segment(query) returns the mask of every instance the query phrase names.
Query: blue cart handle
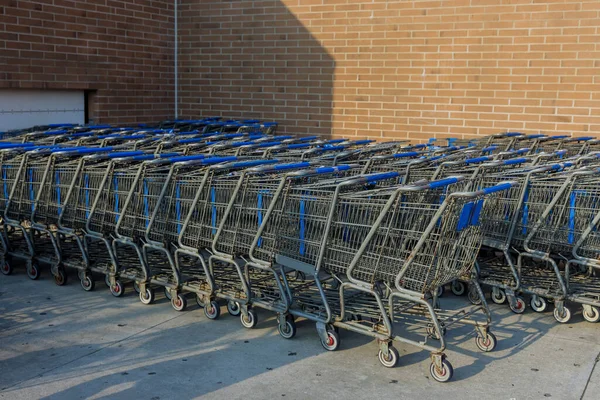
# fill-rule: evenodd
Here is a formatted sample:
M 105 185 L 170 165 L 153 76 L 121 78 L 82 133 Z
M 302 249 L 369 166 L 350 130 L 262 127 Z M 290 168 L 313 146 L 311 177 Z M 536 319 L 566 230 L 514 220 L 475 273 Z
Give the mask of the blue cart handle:
M 490 146 L 482 149 L 482 152 L 486 152 L 493 151 L 499 148 L 497 147 L 499 146 L 492 145 L 494 146 Z
M 379 173 L 371 174 L 360 176 L 347 182 L 353 183 L 375 183 L 382 180 L 393 179 L 398 177 L 401 175 L 397 172 L 386 172 L 384 173 Z
M 78 153 L 79 151 L 83 151 L 93 149 L 97 149 L 97 147 L 93 147 L 93 148 L 83 146 L 71 147 L 47 146 L 46 149 L 50 149 L 51 153 L 56 153 L 60 152 L 76 154 L 91 154 L 94 152 L 90 153 Z M 41 150 L 44 147 L 40 147 Z
M 524 163 L 529 161 L 529 159 L 525 158 L 517 158 L 513 159 L 507 160 L 503 162 L 503 165 L 514 165 Z
M 574 165 L 572 162 L 565 162 L 563 163 L 554 164 L 550 167 L 554 170 L 561 170 L 565 168 L 570 167 Z
M 338 146 L 327 146 L 320 148 L 322 152 L 338 151 L 342 151 L 346 149 L 346 146 L 340 145 Z
M 515 150 L 514 153 L 515 154 L 519 155 L 528 153 L 530 150 L 530 148 L 520 148 L 522 149 Z
M 490 156 L 484 156 L 475 158 L 467 159 L 464 162 L 467 164 L 479 163 L 492 160 L 493 158 Z
M 507 190 L 513 187 L 517 184 L 516 182 L 508 181 L 506 182 L 502 182 L 494 186 L 485 188 L 480 191 L 485 195 L 488 195 L 497 192 Z
M 552 136 L 549 138 L 554 139 L 565 139 L 570 137 L 567 135 L 555 135 L 557 136 Z
M 92 125 L 86 126 L 83 128 L 94 129 L 108 129 L 113 127 L 110 125 L 106 125 L 106 124 L 104 125 Z
M 519 132 L 508 132 L 501 136 L 508 137 L 512 137 L 523 136 L 523 134 Z
M 431 189 L 434 189 L 441 188 L 460 182 L 464 178 L 461 176 L 453 176 L 451 177 L 445 178 L 443 179 L 430 182 L 426 185 Z
M 346 164 L 342 164 L 344 165 L 340 165 L 333 167 L 319 167 L 315 169 L 315 173 L 318 174 L 325 174 L 338 172 L 350 170 L 351 166 Z
M 22 148 L 27 147 L 27 148 L 31 147 L 35 147 L 35 143 L 33 142 L 27 142 L 25 143 L 0 143 L 0 149 L 20 148 Z
M 406 152 L 404 153 L 399 153 L 393 154 L 393 158 L 398 158 L 415 157 L 420 155 L 423 153 L 417 152 Z

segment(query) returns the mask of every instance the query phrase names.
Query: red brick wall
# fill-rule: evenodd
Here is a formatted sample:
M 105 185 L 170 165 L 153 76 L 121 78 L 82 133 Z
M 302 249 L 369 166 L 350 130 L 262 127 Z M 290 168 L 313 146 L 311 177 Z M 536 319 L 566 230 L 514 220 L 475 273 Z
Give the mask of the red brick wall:
M 90 111 L 90 118 L 99 123 L 127 123 L 158 120 L 172 117 L 174 112 L 173 1 L 136 0 L 130 1 L 102 0 L 62 0 L 28 1 L 7 0 L 0 2 L 0 88 L 39 88 L 96 90 Z
M 280 121 L 286 132 L 301 133 L 329 134 L 331 130 L 334 72 L 335 64 L 331 55 L 304 25 L 308 21 L 299 21 L 293 13 L 294 7 L 289 8 L 280 1 L 221 1 L 213 0 L 191 1 L 183 0 L 180 6 L 179 34 L 180 60 L 180 115 L 190 117 L 200 114 L 239 117 L 245 116 Z
M 480 135 L 512 130 L 534 133 L 589 135 L 600 131 L 600 0 L 302 0 L 229 1 L 213 0 L 191 1 L 182 0 L 180 25 L 181 67 L 181 111 L 188 116 L 203 114 L 249 115 L 280 120 L 285 131 L 327 133 L 331 130 L 333 135 L 383 138 L 396 137 L 422 140 L 429 137 Z

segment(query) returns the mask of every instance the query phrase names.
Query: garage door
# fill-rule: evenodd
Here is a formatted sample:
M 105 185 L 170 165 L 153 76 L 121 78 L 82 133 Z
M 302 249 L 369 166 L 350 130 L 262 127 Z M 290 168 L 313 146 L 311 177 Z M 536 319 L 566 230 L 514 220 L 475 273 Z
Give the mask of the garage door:
M 84 97 L 84 91 L 25 90 L 0 89 L 0 131 L 25 128 L 37 125 L 43 125 L 59 123 L 84 123 L 85 118 Z

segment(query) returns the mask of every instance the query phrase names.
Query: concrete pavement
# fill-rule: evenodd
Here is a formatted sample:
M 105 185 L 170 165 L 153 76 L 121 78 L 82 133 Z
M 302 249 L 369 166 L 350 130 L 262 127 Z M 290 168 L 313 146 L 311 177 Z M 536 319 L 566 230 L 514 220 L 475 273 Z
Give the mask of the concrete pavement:
M 596 365 L 600 351 L 600 326 L 584 322 L 579 311 L 568 325 L 557 325 L 550 312 L 537 314 L 529 310 L 524 315 L 514 315 L 505 307 L 492 305 L 495 324 L 493 330 L 499 340 L 497 351 L 483 354 L 476 347 L 471 330 L 461 328 L 448 331 L 448 357 L 455 369 L 454 379 L 444 385 L 429 378 L 429 354 L 399 343 L 400 360 L 397 368 L 385 369 L 377 360 L 377 345 L 366 337 L 345 331 L 341 332 L 342 344 L 337 352 L 326 352 L 319 343 L 313 322 L 299 321 L 297 337 L 289 341 L 279 337 L 273 316 L 259 311 L 259 324 L 253 331 L 242 328 L 238 318 L 228 315 L 224 306 L 219 321 L 208 320 L 192 300 L 187 312 L 177 313 L 160 294 L 155 305 L 142 305 L 132 289 L 122 298 L 114 298 L 100 281 L 93 292 L 84 292 L 75 278 L 65 287 L 56 286 L 46 272 L 39 281 L 30 281 L 23 272 L 10 276 L 0 276 L 0 399 L 132 399 L 161 400 L 175 398 L 248 399 L 338 399 L 438 398 L 453 399 L 600 399 L 600 366 Z M 467 301 L 448 294 L 444 300 L 450 302 Z

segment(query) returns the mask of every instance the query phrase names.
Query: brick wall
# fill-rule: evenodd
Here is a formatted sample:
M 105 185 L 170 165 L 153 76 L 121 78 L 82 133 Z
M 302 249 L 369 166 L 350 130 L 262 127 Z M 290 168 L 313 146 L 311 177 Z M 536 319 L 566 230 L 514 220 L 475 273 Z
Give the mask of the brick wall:
M 99 123 L 128 123 L 169 118 L 173 115 L 174 94 L 173 41 L 173 1 L 136 0 L 130 1 L 102 0 L 63 0 L 25 1 L 7 0 L 0 3 L 0 88 L 70 89 L 95 90 L 91 97 L 90 117 Z
M 332 135 L 382 138 L 397 137 L 421 140 L 433 136 L 468 136 L 514 130 L 530 133 L 595 134 L 600 130 L 600 0 L 268 0 L 262 1 L 182 0 L 180 18 L 181 72 L 181 112 L 189 116 L 204 114 L 247 115 L 283 121 L 285 131 L 328 133 L 331 129 Z

